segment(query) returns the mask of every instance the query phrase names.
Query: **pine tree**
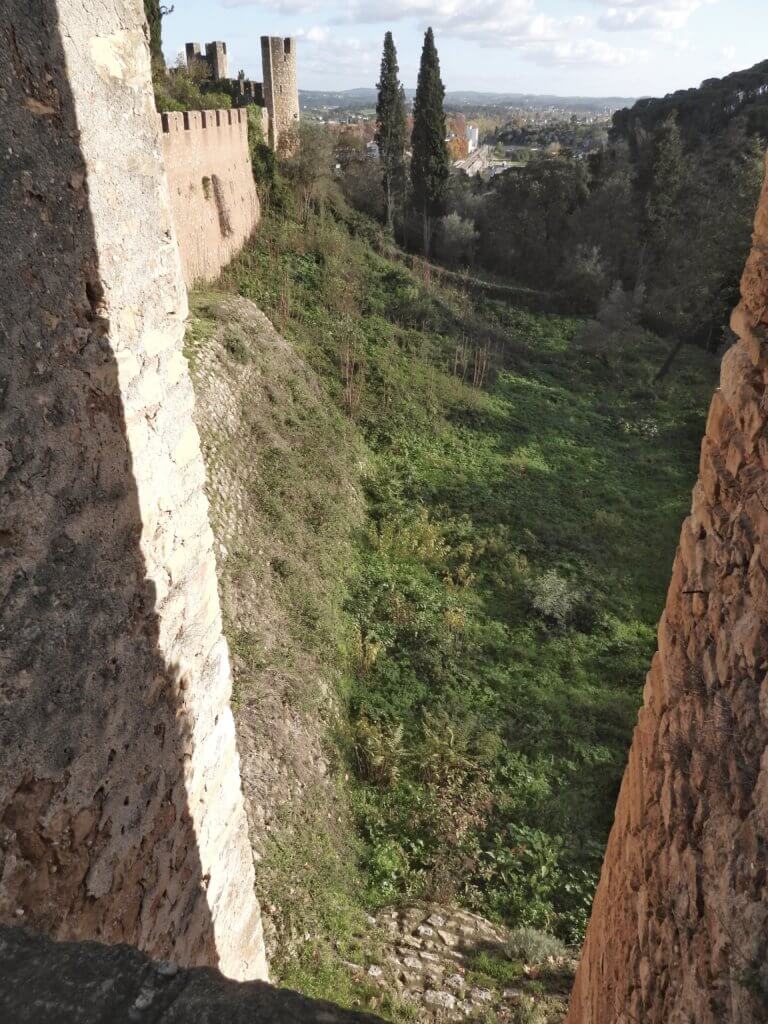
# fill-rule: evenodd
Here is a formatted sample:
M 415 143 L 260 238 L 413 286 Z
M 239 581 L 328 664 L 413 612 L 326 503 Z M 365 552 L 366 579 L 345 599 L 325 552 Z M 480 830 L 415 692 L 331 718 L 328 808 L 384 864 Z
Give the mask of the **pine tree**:
M 391 31 L 385 35 L 378 90 L 376 142 L 379 148 L 382 170 L 382 178 L 386 201 L 387 226 L 392 230 L 397 199 L 403 195 L 405 184 L 406 116 L 404 91 L 398 79 L 399 70 L 396 50 Z
M 444 212 L 450 168 L 449 157 L 446 142 L 446 122 L 444 108 L 445 91 L 440 75 L 440 66 L 432 29 L 428 28 L 425 36 L 414 106 L 414 123 L 412 139 L 411 179 L 414 204 L 423 217 L 424 247 L 425 256 L 429 255 L 435 218 Z
M 161 25 L 163 12 L 159 0 L 144 0 L 145 12 L 149 30 L 149 40 L 151 57 L 154 64 L 158 63 L 164 66 L 165 62 L 162 50 L 161 39 Z

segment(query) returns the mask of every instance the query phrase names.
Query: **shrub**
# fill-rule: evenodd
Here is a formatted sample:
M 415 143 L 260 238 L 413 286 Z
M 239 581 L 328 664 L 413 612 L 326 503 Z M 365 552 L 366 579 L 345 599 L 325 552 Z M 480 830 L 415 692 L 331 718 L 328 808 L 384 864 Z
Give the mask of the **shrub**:
M 513 1008 L 512 1024 L 546 1024 L 547 1019 L 546 1010 L 541 1004 L 537 1004 L 532 998 L 526 996 L 517 1004 Z
M 562 957 L 566 955 L 566 949 L 562 942 L 555 937 L 545 932 L 532 927 L 520 927 L 512 930 L 507 945 L 507 952 L 510 959 L 521 960 L 528 965 L 539 965 L 546 962 L 550 957 Z
M 274 152 L 268 144 L 264 137 L 261 116 L 261 108 L 250 104 L 248 108 L 248 142 L 254 178 L 259 195 L 262 200 L 268 200 L 277 183 L 277 164 Z
M 235 326 L 228 326 L 224 333 L 224 347 L 231 357 L 236 361 L 243 364 L 250 361 L 251 355 L 247 342 L 241 329 Z
M 362 717 L 356 724 L 355 752 L 359 773 L 361 778 L 377 786 L 388 788 L 396 783 L 400 775 L 400 763 L 403 755 L 402 744 L 402 726 L 387 728 Z
M 200 62 L 189 67 L 180 62 L 173 70 L 157 67 L 154 72 L 153 80 L 156 110 L 163 112 L 231 108 L 232 104 L 231 97 L 225 93 L 203 88 L 211 76 L 210 70 L 204 63 Z
M 454 212 L 442 218 L 439 227 L 437 239 L 437 252 L 441 260 L 451 266 L 467 266 L 473 262 L 478 239 L 478 234 L 473 222 L 462 218 L 459 214 Z
M 547 619 L 561 627 L 567 624 L 571 617 L 579 596 L 574 590 L 569 582 L 555 570 L 551 569 L 529 582 L 530 601 L 534 609 Z

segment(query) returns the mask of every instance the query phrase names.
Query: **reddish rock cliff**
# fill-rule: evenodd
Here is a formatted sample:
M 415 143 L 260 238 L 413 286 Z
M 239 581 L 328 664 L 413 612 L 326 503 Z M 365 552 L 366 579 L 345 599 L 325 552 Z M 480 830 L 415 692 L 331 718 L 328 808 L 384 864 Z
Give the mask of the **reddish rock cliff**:
M 659 649 L 652 662 L 570 1008 L 567 1024 L 749 1024 L 768 1019 L 768 466 L 768 181 L 758 211 L 753 248 L 742 279 L 742 300 L 731 320 L 740 341 L 723 358 L 720 386 L 711 404 L 691 514 L 684 523 L 665 610 L 659 628 Z

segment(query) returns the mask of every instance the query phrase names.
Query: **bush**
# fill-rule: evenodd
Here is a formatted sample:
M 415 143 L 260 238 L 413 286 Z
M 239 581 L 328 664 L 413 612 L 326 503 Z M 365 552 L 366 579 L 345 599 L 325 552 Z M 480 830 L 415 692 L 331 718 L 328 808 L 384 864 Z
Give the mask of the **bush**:
M 464 219 L 456 212 L 442 218 L 438 230 L 436 242 L 437 253 L 440 259 L 449 266 L 467 266 L 473 264 L 478 238 L 478 234 L 472 221 Z
M 268 199 L 277 183 L 277 164 L 275 155 L 264 136 L 261 117 L 261 108 L 251 104 L 248 108 L 248 141 L 253 173 L 259 195 L 262 200 Z
M 552 568 L 533 580 L 529 584 L 530 597 L 533 608 L 544 617 L 560 627 L 565 626 L 570 620 L 579 597 L 569 582 Z
M 530 927 L 520 927 L 512 930 L 507 946 L 507 955 L 514 960 L 521 960 L 528 965 L 539 965 L 545 963 L 550 957 L 563 957 L 568 952 L 562 942 L 555 937 L 543 931 Z
M 355 751 L 360 777 L 371 784 L 387 788 L 395 784 L 400 777 L 400 764 L 403 755 L 402 742 L 402 726 L 385 728 L 362 717 L 356 724 Z
M 188 67 L 181 62 L 172 70 L 156 67 L 153 77 L 156 110 L 163 112 L 214 109 L 229 109 L 232 105 L 231 97 L 225 93 L 214 90 L 204 90 L 204 84 L 210 80 L 210 69 L 202 62 Z
M 563 284 L 574 311 L 581 311 L 594 314 L 598 308 L 601 298 L 605 293 L 608 281 L 606 264 L 598 246 L 579 243 L 575 248 L 571 261 L 563 277 Z
M 513 1007 L 513 1011 L 512 1024 L 546 1024 L 547 1020 L 547 1016 L 545 1008 L 541 1005 L 536 1003 L 532 998 L 525 996 L 523 1000 Z

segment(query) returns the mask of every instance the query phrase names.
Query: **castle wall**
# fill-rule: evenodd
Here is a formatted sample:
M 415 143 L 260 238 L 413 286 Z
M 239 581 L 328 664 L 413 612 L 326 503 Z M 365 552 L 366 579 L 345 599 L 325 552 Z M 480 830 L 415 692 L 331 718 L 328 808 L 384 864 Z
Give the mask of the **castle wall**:
M 271 37 L 263 36 L 261 40 L 264 83 L 264 94 L 267 108 L 269 112 L 269 141 L 273 149 L 278 150 L 287 133 L 295 131 L 298 127 L 300 118 L 297 71 L 296 38 Z
M 253 176 L 248 147 L 247 111 L 243 109 L 165 113 L 161 117 L 163 154 L 170 193 L 174 225 L 180 248 L 184 278 L 187 284 L 214 279 L 255 230 L 260 218 L 260 207 Z
M 193 394 L 182 347 L 186 299 L 153 101 L 142 0 L 7 0 L 0 42 L 0 139 L 4 161 L 0 227 L 7 241 L 0 267 L 0 595 L 0 921 L 26 924 L 57 937 L 123 942 L 185 966 L 215 964 L 234 977 L 260 977 L 266 970 L 229 697 L 231 678 L 221 620 L 199 438 L 192 420 Z
M 648 678 L 567 1020 L 569 1024 L 753 1024 L 768 1020 L 768 508 L 768 180 L 755 221 L 754 245 L 742 279 L 742 299 L 731 320 L 739 341 L 724 356 L 720 384 L 711 404 L 690 517 L 684 522 L 659 635 L 659 644 Z

